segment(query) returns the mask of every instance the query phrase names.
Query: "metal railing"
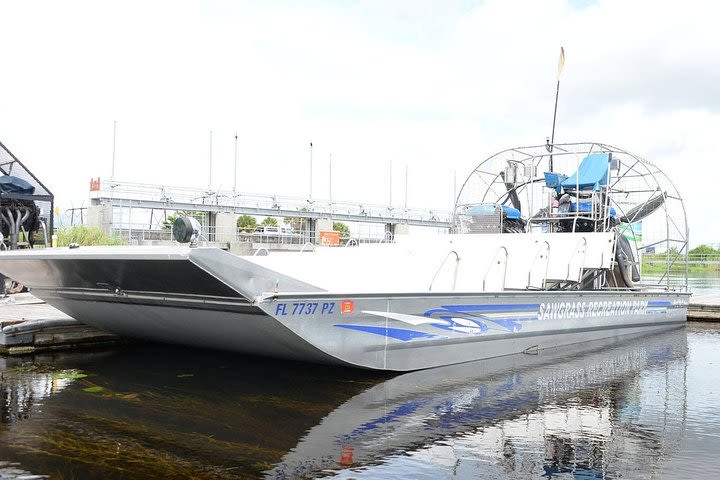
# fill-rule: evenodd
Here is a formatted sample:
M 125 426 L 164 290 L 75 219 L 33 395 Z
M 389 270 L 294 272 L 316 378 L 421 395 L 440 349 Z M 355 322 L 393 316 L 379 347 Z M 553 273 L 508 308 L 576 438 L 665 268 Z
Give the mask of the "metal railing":
M 720 254 L 687 254 L 688 265 L 696 265 L 705 266 L 716 265 L 720 266 Z M 649 265 L 665 265 L 669 263 L 665 253 L 655 253 L 649 254 L 647 253 L 642 255 L 642 263 Z M 670 261 L 670 263 L 680 264 L 685 262 L 679 262 L 681 261 L 674 262 Z
M 447 262 L 453 254 L 455 257 L 455 262 L 453 274 L 453 280 L 452 287 L 451 291 L 455 291 L 457 280 L 458 271 L 461 258 L 455 250 L 451 250 L 447 255 L 442 262 L 438 268 L 430 283 L 428 291 L 432 291 L 435 281 L 440 273 L 443 269 Z
M 307 232 L 257 232 L 235 227 L 211 227 L 203 225 L 201 231 L 201 241 L 221 243 L 242 242 L 254 244 L 273 245 L 296 245 L 301 247 L 309 243 L 321 243 L 316 236 Z M 124 242 L 130 244 L 173 243 L 174 241 L 171 228 L 148 228 L 147 223 L 122 223 L 114 226 L 111 231 L 112 236 L 118 237 Z M 392 243 L 392 237 L 385 232 L 372 233 L 367 231 L 363 236 L 355 235 L 340 235 L 338 246 L 355 246 L 359 244 L 376 243 Z
M 413 208 L 397 208 L 392 206 L 360 202 L 334 201 L 268 194 L 244 193 L 196 188 L 167 186 L 162 185 L 113 181 L 105 181 L 99 183 L 97 189 L 90 191 L 90 199 L 96 203 L 108 202 L 117 207 L 131 208 L 204 211 L 229 211 L 240 213 L 263 215 L 292 216 L 303 218 L 333 218 L 343 221 L 350 221 L 384 223 L 403 223 L 428 226 L 449 227 L 452 217 L 451 212 Z
M 482 287 L 483 291 L 487 291 L 486 286 L 488 276 L 494 271 L 496 265 L 503 265 L 503 275 L 502 279 L 501 290 L 504 290 L 506 281 L 507 273 L 508 249 L 504 246 L 500 246 L 494 256 L 492 261 L 489 266 L 483 278 L 482 283 Z M 503 252 L 503 256 L 500 258 L 500 252 Z

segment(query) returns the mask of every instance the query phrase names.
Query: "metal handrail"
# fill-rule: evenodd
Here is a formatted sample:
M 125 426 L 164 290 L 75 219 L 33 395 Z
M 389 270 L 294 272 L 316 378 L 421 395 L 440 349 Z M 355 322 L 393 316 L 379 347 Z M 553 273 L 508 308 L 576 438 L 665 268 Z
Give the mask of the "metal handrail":
M 433 285 L 437 277 L 444 266 L 448 259 L 453 254 L 455 255 L 456 259 L 455 269 L 454 274 L 453 280 L 452 291 L 455 291 L 458 270 L 460 259 L 459 254 L 455 250 L 451 250 L 447 255 L 443 261 L 440 265 L 432 279 L 429 287 L 429 291 L 432 291 Z
M 488 268 L 484 277 L 483 278 L 483 282 L 482 286 L 484 292 L 485 290 L 487 277 L 492 269 L 499 252 L 504 250 L 505 258 L 505 267 L 503 273 L 502 291 L 505 287 L 507 269 L 508 251 L 506 247 L 502 246 L 501 245 L 493 258 L 493 261 Z M 498 260 L 497 264 L 501 263 Z
M 443 222 L 450 222 L 452 217 L 451 212 L 416 208 L 409 208 L 395 211 L 389 210 L 387 205 L 360 202 L 342 201 L 332 201 L 324 199 L 314 199 L 292 196 L 239 192 L 192 187 L 186 187 L 105 180 L 100 183 L 100 189 L 89 192 L 92 199 L 111 199 L 112 201 L 133 200 L 148 202 L 157 202 L 159 208 L 173 209 L 175 204 L 182 204 L 181 209 L 191 206 L 201 207 L 206 206 L 219 206 L 231 208 L 293 211 L 298 217 L 315 218 L 322 214 L 345 214 L 358 217 L 369 217 L 395 220 L 400 219 L 416 221 Z M 312 207 L 309 212 L 308 205 Z
M 315 246 L 314 244 L 310 242 L 306 242 L 303 246 L 300 251 L 300 253 L 304 252 L 305 250 L 308 246 L 312 247 L 312 251 L 314 252 L 315 250 Z
M 394 237 L 392 233 L 393 232 L 387 231 L 386 230 L 383 236 L 378 243 L 385 243 L 386 239 L 388 242 L 388 243 L 392 243 L 394 241 Z
M 578 248 L 582 243 L 583 249 L 583 262 L 582 264 L 584 268 L 587 251 L 587 237 L 582 237 L 578 242 L 571 256 L 568 261 L 567 268 L 567 272 L 565 280 L 567 282 L 570 276 L 570 268 L 573 260 L 575 256 L 578 252 Z M 581 278 L 582 272 L 582 267 L 578 276 L 578 281 L 579 283 Z
M 44 220 L 40 220 L 40 224 L 42 228 L 43 231 L 44 245 L 47 248 L 49 245 L 48 240 L 48 236 L 47 227 Z
M 545 272 L 542 284 L 544 285 L 547 278 L 547 272 L 549 264 L 550 245 L 548 241 L 543 242 L 546 248 L 540 248 L 536 254 L 534 259 L 528 272 L 528 282 L 526 288 L 530 289 L 531 283 L 532 273 L 538 258 L 543 258 L 543 253 L 547 252 L 545 263 Z

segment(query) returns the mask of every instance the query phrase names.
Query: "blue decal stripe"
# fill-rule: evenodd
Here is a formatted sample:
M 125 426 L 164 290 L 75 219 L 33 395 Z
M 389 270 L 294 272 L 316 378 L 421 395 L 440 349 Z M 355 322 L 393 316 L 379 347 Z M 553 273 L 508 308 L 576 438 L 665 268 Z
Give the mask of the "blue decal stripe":
M 537 304 L 496 304 L 474 305 L 443 305 L 443 308 L 453 311 L 523 311 L 539 309 L 540 305 L 539 303 Z
M 423 401 L 412 401 L 401 405 L 394 410 L 383 416 L 365 423 L 356 428 L 348 434 L 339 437 L 344 442 L 382 426 L 386 426 L 390 423 L 395 421 L 415 412 L 421 407 L 429 402 L 425 400 Z
M 648 303 L 648 307 L 665 307 L 670 306 L 673 304 L 669 301 L 649 301 Z
M 418 331 L 396 328 L 388 328 L 380 326 L 357 325 L 335 324 L 334 327 L 342 328 L 364 332 L 388 337 L 403 341 L 408 341 L 420 338 L 437 338 L 437 335 Z
M 521 311 L 535 310 L 539 309 L 540 304 L 495 304 L 493 305 L 442 305 L 443 309 L 455 312 L 489 312 L 498 311 L 502 312 Z
M 496 322 L 523 321 L 529 321 L 538 320 L 538 316 L 534 316 L 532 317 L 501 317 L 503 318 L 496 317 L 498 318 L 490 317 L 486 318 L 486 321 Z
M 511 316 L 505 315 L 477 315 L 484 320 L 490 321 L 501 320 L 538 320 L 538 315 L 536 314 L 532 315 L 528 315 L 529 312 L 522 312 L 525 314 L 519 315 L 515 315 Z M 458 316 L 457 318 L 465 318 L 467 317 L 462 317 Z

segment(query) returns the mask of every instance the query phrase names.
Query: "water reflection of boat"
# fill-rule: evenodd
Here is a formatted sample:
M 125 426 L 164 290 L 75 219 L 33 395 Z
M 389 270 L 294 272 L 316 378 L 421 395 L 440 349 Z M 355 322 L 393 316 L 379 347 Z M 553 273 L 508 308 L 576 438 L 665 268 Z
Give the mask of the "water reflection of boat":
M 684 427 L 684 359 L 687 349 L 684 329 L 623 344 L 605 341 L 540 353 L 536 356 L 520 355 L 405 374 L 382 383 L 349 400 L 322 420 L 267 476 L 274 478 L 314 476 L 322 472 L 355 466 L 375 472 L 375 479 L 392 475 L 392 462 L 402 462 L 406 468 L 412 463 L 427 476 L 438 478 L 452 475 L 481 462 L 483 476 L 494 478 L 538 476 L 571 471 L 577 476 L 584 472 L 592 478 L 645 476 L 657 466 L 658 459 L 676 448 Z M 647 405 L 646 395 L 654 396 L 658 391 L 660 405 Z
M 405 468 L 415 468 L 426 476 L 471 476 L 473 465 L 482 464 L 484 473 L 520 478 L 571 469 L 609 476 L 639 477 L 637 469 L 653 469 L 658 458 L 673 452 L 684 430 L 684 364 L 687 347 L 684 329 L 622 342 L 608 340 L 573 346 L 409 373 L 387 379 L 376 374 L 282 362 L 253 362 L 253 358 L 222 354 L 188 355 L 187 350 L 132 347 L 101 360 L 74 355 L 55 360 L 59 368 L 83 371 L 88 377 L 75 379 L 57 391 L 47 390 L 51 373 L 29 372 L 30 384 L 39 386 L 36 402 L 24 402 L 19 395 L 11 402 L 14 413 L 0 432 L 0 458 L 10 458 L 37 473 L 57 472 L 81 478 L 239 478 L 262 475 L 271 478 L 315 477 L 360 468 L 383 478 L 395 477 Z M 6 375 L 1 383 L 6 391 L 13 390 Z
M 640 281 L 639 258 L 646 247 L 666 251 L 668 268 L 687 253 L 687 226 L 682 199 L 668 177 L 654 165 L 630 153 L 605 144 L 587 143 L 509 149 L 487 159 L 469 174 L 456 202 L 454 233 L 445 236 L 396 239 L 396 243 L 347 248 L 318 248 L 315 252 L 243 258 L 214 248 L 108 247 L 9 252 L 0 256 L 0 271 L 32 288 L 34 294 L 81 322 L 122 335 L 285 358 L 385 370 L 408 371 L 642 332 L 650 333 L 684 324 L 689 294 L 665 284 L 649 285 Z M 179 228 L 180 239 L 186 239 L 188 231 Z
M 77 378 L 77 372 L 45 367 L 37 367 L 31 363 L 27 363 L 22 357 L 0 357 L 0 425 L 7 425 L 28 418 L 32 411 L 52 396 L 58 394 L 71 385 Z M 107 354 L 91 353 L 85 353 L 84 359 L 102 359 Z M 54 355 L 37 356 L 39 361 L 54 359 Z

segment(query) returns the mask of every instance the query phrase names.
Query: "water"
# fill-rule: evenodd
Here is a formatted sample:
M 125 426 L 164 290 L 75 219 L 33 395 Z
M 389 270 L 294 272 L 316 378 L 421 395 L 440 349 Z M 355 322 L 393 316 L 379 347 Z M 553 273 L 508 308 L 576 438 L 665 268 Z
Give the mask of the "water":
M 688 286 L 690 291 L 695 295 L 720 294 L 720 272 L 714 271 L 710 271 L 701 274 L 697 273 L 693 273 L 688 279 Z M 643 280 L 650 284 L 662 283 L 664 285 L 666 281 L 658 275 L 644 275 Z M 678 286 L 684 285 L 685 280 L 683 276 L 672 275 L 670 279 L 671 285 Z
M 418 478 L 558 478 L 690 478 L 718 476 L 720 461 L 720 324 L 691 324 L 685 328 L 650 337 L 596 343 L 398 375 L 308 365 L 170 346 L 134 345 L 111 351 L 60 353 L 21 358 L 0 358 L 0 480 L 42 478 L 74 479 L 217 478 Z M 720 293 L 720 277 L 695 277 L 690 286 L 697 293 Z
M 282 362 L 167 346 L 139 345 L 112 352 L 60 354 L 23 359 L 5 359 L 0 368 L 0 479 L 37 475 L 53 478 L 307 478 L 321 476 L 340 478 L 683 478 L 714 475 L 720 464 L 720 415 L 715 408 L 720 404 L 720 329 L 692 325 L 685 329 L 619 343 L 597 343 L 533 355 L 521 355 L 395 376 Z

